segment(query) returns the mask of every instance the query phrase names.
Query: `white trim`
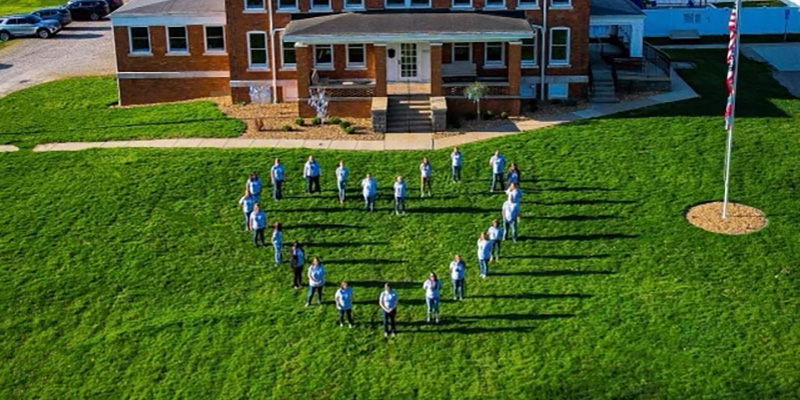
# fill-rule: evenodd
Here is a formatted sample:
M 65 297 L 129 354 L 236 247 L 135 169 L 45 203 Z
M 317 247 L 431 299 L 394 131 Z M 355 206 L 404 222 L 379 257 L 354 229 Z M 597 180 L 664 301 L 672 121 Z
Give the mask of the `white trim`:
M 166 55 L 180 56 L 183 55 L 189 55 L 190 51 L 189 40 L 189 33 L 188 26 L 165 26 L 165 31 L 167 46 L 167 51 Z M 185 34 L 186 48 L 181 50 L 174 50 L 172 49 L 170 32 L 170 28 L 183 28 Z
M 272 0 L 260 0 L 261 2 L 261 6 L 259 7 L 248 7 L 248 0 L 243 0 L 244 11 L 265 11 L 266 9 L 266 2 Z
M 317 44 L 312 47 L 313 67 L 318 70 L 334 70 L 335 63 L 334 44 Z M 318 64 L 317 61 L 317 46 L 330 46 L 331 59 L 330 63 Z
M 421 32 L 409 32 L 402 34 L 383 34 L 379 33 L 351 35 L 305 35 L 301 34 L 289 35 L 289 41 L 304 43 L 309 45 L 320 44 L 377 43 L 397 43 L 420 42 L 504 42 L 520 40 L 529 37 L 531 33 L 515 32 L 473 33 L 452 33 L 436 34 Z
M 548 66 L 567 66 L 570 64 L 571 42 L 571 29 L 568 27 L 554 27 L 550 28 L 549 36 L 548 57 Z M 566 43 L 566 60 L 557 62 L 554 63 L 552 55 L 553 51 L 553 39 L 554 35 L 553 32 L 558 30 L 564 30 L 567 32 Z
M 230 80 L 230 87 L 234 88 L 249 87 L 253 85 L 268 85 L 273 82 L 270 80 Z M 277 80 L 276 82 L 278 86 L 282 86 L 295 84 L 298 82 L 293 79 L 289 80 L 283 79 L 285 80 Z
M 276 12 L 299 12 L 299 0 L 294 0 L 294 6 L 292 7 L 285 7 L 281 6 L 281 0 L 277 0 L 276 3 L 276 9 L 275 7 Z
M 152 40 L 150 32 L 150 26 L 128 26 L 128 32 L 129 46 L 128 50 L 129 56 L 134 55 L 147 56 L 152 55 Z M 138 29 L 143 28 L 147 30 L 148 49 L 147 51 L 139 50 L 134 52 L 133 45 L 133 40 L 132 29 Z
M 415 9 L 432 8 L 432 0 L 428 0 L 428 3 L 425 5 L 417 4 L 413 4 L 413 0 L 404 0 L 404 5 L 389 5 L 388 2 L 390 0 L 384 0 L 384 9 Z
M 324 6 L 320 6 L 314 5 L 315 0 L 309 0 L 309 11 L 310 13 L 321 12 L 331 12 L 332 10 L 332 0 L 326 0 L 328 5 Z
M 464 5 L 456 5 L 455 2 L 457 0 L 451 0 L 451 8 L 460 10 L 471 9 L 473 8 L 473 0 L 467 0 L 468 4 Z
M 204 55 L 223 55 L 227 54 L 226 25 L 203 25 Z M 223 50 L 215 49 L 209 50 L 208 45 L 208 35 L 207 28 L 222 28 Z
M 342 0 L 342 4 L 343 10 L 354 11 L 361 11 L 365 10 L 365 0 L 360 0 L 360 5 L 358 6 L 348 6 L 347 4 L 347 0 Z
M 463 43 L 465 42 L 456 42 L 451 45 L 451 63 L 462 62 L 467 62 L 472 63 L 473 61 L 473 46 L 471 42 Z M 455 60 L 455 47 L 458 45 L 462 45 L 464 44 L 468 45 L 468 53 L 469 59 L 466 61 L 459 61 Z
M 550 9 L 555 9 L 559 10 L 564 9 L 571 9 L 572 7 L 572 0 L 566 0 L 568 4 L 555 4 L 554 1 L 556 0 L 545 0 L 551 2 L 549 3 Z
M 182 71 L 178 72 L 121 72 L 117 73 L 117 79 L 175 79 L 198 78 L 229 78 L 230 74 L 229 71 Z
M 345 45 L 346 65 L 346 69 L 351 70 L 359 70 L 366 69 L 367 56 L 366 53 L 366 45 L 362 43 L 361 44 L 357 44 L 349 44 Z M 361 46 L 362 50 L 363 61 L 358 63 L 351 62 L 350 57 L 350 46 Z
M 620 25 L 628 25 L 641 22 L 645 20 L 646 16 L 644 15 L 626 15 L 624 16 L 618 15 L 608 16 L 590 16 L 590 26 L 597 26 Z
M 247 43 L 248 67 L 248 71 L 265 70 L 269 70 L 270 65 L 269 60 L 269 50 L 268 52 L 269 44 L 269 36 L 267 32 L 254 30 L 246 32 Z M 266 64 L 253 65 L 252 60 L 251 35 L 253 34 L 262 34 L 265 39 L 263 51 L 265 52 L 265 58 Z
M 159 15 L 147 14 L 140 15 L 130 14 L 126 14 L 116 15 L 116 13 L 112 13 L 110 18 L 113 26 L 166 26 L 170 25 L 174 26 L 183 25 L 226 25 L 226 17 L 224 13 L 194 14 L 163 14 Z
M 484 44 L 483 56 L 484 54 L 483 67 L 485 69 L 492 69 L 505 68 L 506 60 L 506 52 L 505 48 L 507 43 L 501 42 L 488 42 Z M 500 44 L 501 52 L 501 60 L 498 62 L 492 61 L 491 63 L 488 59 L 488 44 L 496 44 L 498 43 Z

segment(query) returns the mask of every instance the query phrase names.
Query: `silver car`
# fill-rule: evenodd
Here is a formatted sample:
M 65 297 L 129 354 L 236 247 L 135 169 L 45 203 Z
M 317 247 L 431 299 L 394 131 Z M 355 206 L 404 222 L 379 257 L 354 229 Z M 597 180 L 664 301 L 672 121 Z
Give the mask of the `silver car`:
M 36 36 L 44 39 L 48 38 L 58 32 L 61 28 L 61 24 L 56 20 L 44 20 L 34 15 L 11 15 L 9 16 L 0 16 L 0 41 L 6 41 L 13 37 L 28 36 Z

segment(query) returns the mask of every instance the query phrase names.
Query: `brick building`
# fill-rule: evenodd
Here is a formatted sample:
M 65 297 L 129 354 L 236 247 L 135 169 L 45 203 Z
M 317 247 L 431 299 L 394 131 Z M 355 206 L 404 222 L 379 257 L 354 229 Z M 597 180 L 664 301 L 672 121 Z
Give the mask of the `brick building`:
M 642 15 L 629 0 L 600 0 L 602 7 L 590 5 L 590 0 L 132 0 L 112 15 L 114 30 L 121 104 L 125 105 L 182 100 L 207 96 L 231 95 L 234 102 L 266 101 L 299 102 L 301 116 L 310 117 L 315 112 L 306 102 L 312 91 L 324 90 L 329 98 L 329 115 L 372 117 L 378 131 L 401 116 L 411 130 L 439 128 L 444 121 L 436 117 L 474 111 L 474 106 L 463 96 L 466 85 L 482 80 L 490 89 L 483 108 L 518 115 L 525 99 L 557 99 L 586 97 L 590 80 L 590 25 L 593 11 L 598 10 L 597 20 L 627 33 L 629 56 L 641 56 Z

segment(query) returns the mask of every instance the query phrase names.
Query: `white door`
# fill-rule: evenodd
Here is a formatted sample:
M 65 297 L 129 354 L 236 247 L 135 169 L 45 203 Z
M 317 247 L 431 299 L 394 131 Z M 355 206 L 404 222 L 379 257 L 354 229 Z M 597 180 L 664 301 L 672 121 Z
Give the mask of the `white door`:
M 396 82 L 399 81 L 418 81 L 422 80 L 420 46 L 416 43 L 402 43 L 398 44 L 391 44 L 387 46 L 387 80 Z

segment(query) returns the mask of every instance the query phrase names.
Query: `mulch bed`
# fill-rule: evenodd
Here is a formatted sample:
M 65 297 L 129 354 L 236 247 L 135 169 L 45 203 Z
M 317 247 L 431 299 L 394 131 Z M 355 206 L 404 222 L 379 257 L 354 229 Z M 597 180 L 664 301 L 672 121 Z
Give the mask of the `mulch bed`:
M 741 204 L 728 202 L 728 219 L 722 219 L 721 215 L 723 202 L 710 202 L 697 205 L 690 208 L 684 217 L 693 225 L 705 230 L 716 233 L 734 235 L 748 234 L 758 231 L 767 225 L 767 218 L 763 212 L 755 208 Z

